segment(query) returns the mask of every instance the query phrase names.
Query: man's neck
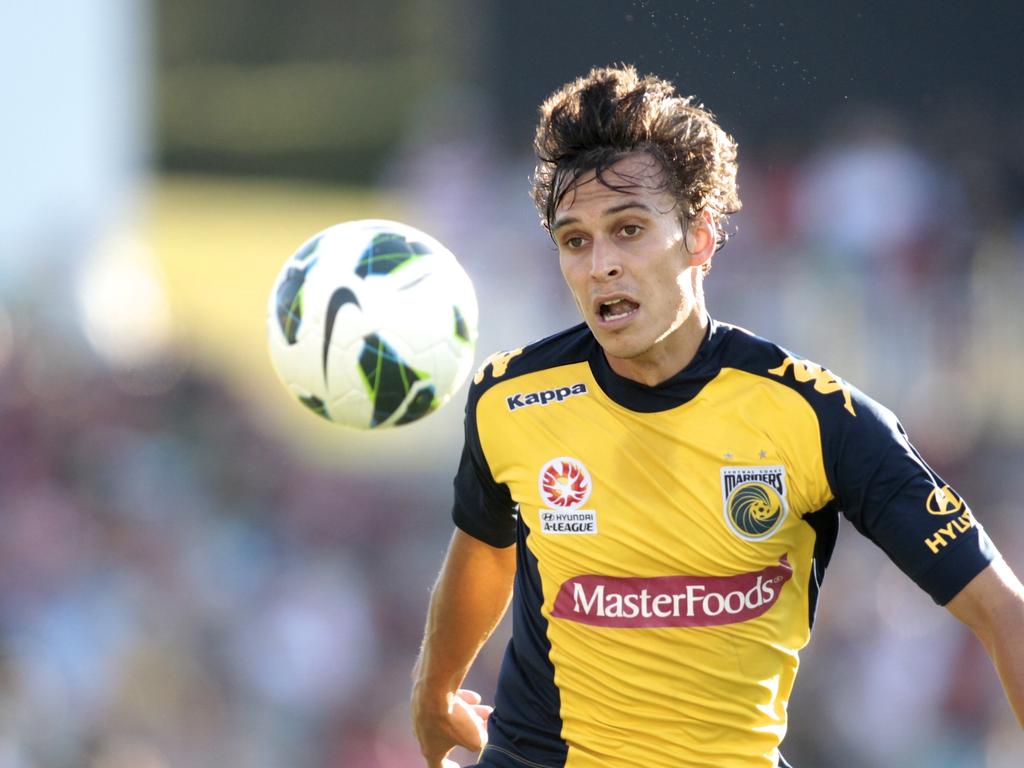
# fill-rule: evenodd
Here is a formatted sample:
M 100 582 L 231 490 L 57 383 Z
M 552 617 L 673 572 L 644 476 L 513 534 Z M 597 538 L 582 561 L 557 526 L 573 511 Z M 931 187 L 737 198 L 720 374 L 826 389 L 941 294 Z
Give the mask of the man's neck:
M 617 358 L 604 353 L 610 369 L 621 377 L 649 386 L 655 386 L 669 379 L 687 366 L 695 357 L 706 335 L 710 320 L 704 307 L 698 304 L 682 324 L 642 355 L 632 358 Z

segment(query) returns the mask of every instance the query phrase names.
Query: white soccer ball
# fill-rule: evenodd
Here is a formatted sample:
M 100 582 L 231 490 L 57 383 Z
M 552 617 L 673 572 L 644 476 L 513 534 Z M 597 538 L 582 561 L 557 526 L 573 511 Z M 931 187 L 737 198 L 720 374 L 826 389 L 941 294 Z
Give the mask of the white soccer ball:
M 268 308 L 269 350 L 274 369 L 289 391 L 310 410 L 331 421 L 359 429 L 375 429 L 413 422 L 445 404 L 464 382 L 472 367 L 477 333 L 478 307 L 472 282 L 450 251 L 430 236 L 410 226 L 387 220 L 360 220 L 332 226 L 308 240 L 286 261 L 271 290 Z

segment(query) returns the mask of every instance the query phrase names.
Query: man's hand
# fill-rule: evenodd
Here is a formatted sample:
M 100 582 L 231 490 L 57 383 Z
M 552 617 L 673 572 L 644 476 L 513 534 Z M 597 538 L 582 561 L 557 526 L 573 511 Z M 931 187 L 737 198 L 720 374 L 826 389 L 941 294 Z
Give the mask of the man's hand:
M 487 740 L 487 722 L 493 707 L 481 704 L 480 694 L 464 688 L 448 695 L 446 705 L 432 706 L 418 686 L 413 692 L 412 709 L 413 727 L 428 768 L 458 768 L 456 763 L 445 758 L 456 745 L 475 751 L 482 749 Z

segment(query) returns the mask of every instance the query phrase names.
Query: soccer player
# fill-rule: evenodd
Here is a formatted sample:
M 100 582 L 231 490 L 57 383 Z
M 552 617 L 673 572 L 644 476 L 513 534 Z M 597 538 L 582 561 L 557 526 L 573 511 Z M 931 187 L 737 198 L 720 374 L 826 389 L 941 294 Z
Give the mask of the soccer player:
M 555 92 L 543 105 L 534 145 L 539 159 L 532 194 L 557 248 L 561 269 L 585 322 L 549 338 L 490 358 L 475 376 L 467 404 L 465 446 L 455 482 L 454 535 L 432 597 L 411 700 L 414 727 L 429 768 L 455 765 L 446 756 L 455 744 L 482 750 L 479 767 L 766 768 L 788 765 L 779 753 L 799 651 L 809 639 L 820 584 L 834 546 L 841 514 L 882 549 L 911 579 L 976 633 L 994 662 L 1015 713 L 1024 722 L 1024 590 L 964 501 L 916 452 L 893 414 L 827 370 L 754 335 L 708 317 L 701 284 L 724 237 L 724 219 L 741 208 L 736 187 L 736 144 L 703 108 L 675 94 L 672 84 L 625 67 L 596 70 Z M 511 599 L 514 622 L 492 709 L 459 685 Z

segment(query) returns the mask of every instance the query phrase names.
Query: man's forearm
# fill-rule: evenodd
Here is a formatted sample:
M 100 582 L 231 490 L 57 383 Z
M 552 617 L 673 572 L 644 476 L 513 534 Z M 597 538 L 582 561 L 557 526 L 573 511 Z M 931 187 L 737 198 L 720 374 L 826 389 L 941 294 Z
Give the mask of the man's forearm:
M 1024 634 L 1024 588 L 1005 562 L 999 558 L 980 574 L 959 594 L 947 606 L 954 615 L 972 629 L 984 646 L 996 669 L 1008 700 L 1020 724 L 1024 728 L 1024 643 L 1020 642 Z
M 1011 595 L 999 607 L 996 618 L 990 623 L 999 629 L 988 627 L 978 634 L 995 667 L 1007 697 L 1019 723 L 1024 727 L 1024 588 L 1004 561 L 997 561 L 994 569 Z
M 987 645 L 986 649 L 995 667 L 1007 697 L 1020 725 L 1024 729 L 1024 656 L 1021 652 L 1020 646 L 1024 635 L 1024 618 L 1018 621 L 1019 626 L 1016 638 L 1001 637 L 993 643 Z
M 446 559 L 432 592 L 422 647 L 413 674 L 415 683 L 420 695 L 444 696 L 458 688 L 479 651 L 504 614 L 511 596 L 515 565 L 515 548 L 497 549 L 476 540 L 461 531 L 455 531 Z
M 432 592 L 422 647 L 414 670 L 411 709 L 413 727 L 428 767 L 437 768 L 451 764 L 445 758 L 455 744 L 478 750 L 486 740 L 486 721 L 491 708 L 482 704 L 474 692 L 458 690 L 477 654 L 504 614 L 511 596 L 515 569 L 515 548 L 496 549 L 457 530 L 449 546 L 447 557 Z

